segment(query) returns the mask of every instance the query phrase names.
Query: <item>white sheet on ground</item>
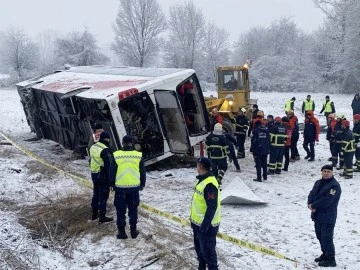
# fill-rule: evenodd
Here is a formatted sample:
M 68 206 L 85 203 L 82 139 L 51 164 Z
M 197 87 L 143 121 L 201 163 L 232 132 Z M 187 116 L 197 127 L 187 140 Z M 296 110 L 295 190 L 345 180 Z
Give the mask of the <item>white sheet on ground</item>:
M 234 180 L 221 191 L 221 204 L 265 204 L 267 203 L 250 190 L 248 186 L 238 177 L 237 176 Z

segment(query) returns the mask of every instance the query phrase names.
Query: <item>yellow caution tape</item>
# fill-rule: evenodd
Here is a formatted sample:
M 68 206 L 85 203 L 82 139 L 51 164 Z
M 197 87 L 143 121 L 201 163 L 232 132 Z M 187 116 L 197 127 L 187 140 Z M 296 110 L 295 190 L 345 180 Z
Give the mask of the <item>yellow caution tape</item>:
M 242 247 L 258 252 L 263 254 L 272 256 L 281 259 L 287 260 L 295 263 L 295 266 L 297 266 L 297 259 L 292 259 L 277 252 L 271 249 L 263 247 L 259 245 L 251 243 L 223 233 L 218 232 L 217 237 L 225 241 L 227 241 L 236 245 Z M 45 165 L 63 173 L 73 178 L 78 181 L 83 185 L 88 187 L 92 187 L 92 182 L 82 177 L 74 175 L 59 168 L 53 165 L 38 157 L 33 153 L 22 147 L 18 145 L 12 140 L 1 132 L 0 133 L 2 136 L 21 151 L 39 162 Z M 143 209 L 159 216 L 178 223 L 184 226 L 191 226 L 190 220 L 189 220 L 175 216 L 169 213 L 163 211 L 141 202 L 139 206 Z

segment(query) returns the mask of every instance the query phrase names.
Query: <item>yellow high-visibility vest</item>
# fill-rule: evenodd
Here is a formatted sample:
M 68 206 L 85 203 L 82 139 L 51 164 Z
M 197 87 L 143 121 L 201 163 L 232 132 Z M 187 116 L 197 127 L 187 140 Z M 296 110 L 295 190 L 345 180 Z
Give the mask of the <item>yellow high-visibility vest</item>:
M 90 169 L 92 173 L 97 173 L 101 171 L 103 166 L 104 166 L 104 162 L 100 155 L 103 149 L 108 148 L 104 143 L 98 142 L 94 144 L 93 144 L 90 149 Z
M 142 153 L 135 150 L 129 151 L 117 150 L 114 154 L 115 161 L 117 165 L 117 169 L 115 182 L 115 186 L 121 188 L 131 188 L 140 186 L 140 169 L 139 165 L 142 157 Z
M 206 202 L 204 196 L 204 190 L 206 186 L 210 183 L 214 185 L 218 190 L 218 196 L 217 207 L 216 212 L 210 224 L 214 227 L 219 226 L 221 220 L 220 207 L 220 197 L 219 186 L 218 182 L 214 176 L 210 176 L 205 179 L 199 183 L 197 183 L 194 189 L 191 206 L 191 214 L 190 218 L 191 222 L 199 226 L 202 224 L 206 210 L 207 209 Z
M 305 99 L 304 102 L 304 111 L 312 111 L 313 109 L 313 105 L 314 101 L 310 99 L 310 100 Z

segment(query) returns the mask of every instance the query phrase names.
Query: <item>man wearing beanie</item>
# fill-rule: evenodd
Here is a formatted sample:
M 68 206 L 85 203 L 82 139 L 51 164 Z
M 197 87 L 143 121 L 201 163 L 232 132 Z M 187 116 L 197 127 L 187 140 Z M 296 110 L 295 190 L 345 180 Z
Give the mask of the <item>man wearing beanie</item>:
M 92 220 L 95 220 L 99 218 L 99 223 L 103 223 L 108 222 L 114 219 L 106 216 L 106 207 L 107 201 L 109 197 L 109 189 L 110 185 L 109 177 L 114 166 L 114 159 L 111 151 L 109 148 L 110 139 L 110 135 L 107 131 L 102 131 L 99 138 L 99 141 L 92 145 L 90 149 L 90 161 L 91 177 L 93 182 L 93 186 L 92 209 Z
M 333 169 L 332 165 L 326 165 L 321 168 L 322 178 L 316 181 L 312 189 L 309 194 L 307 203 L 308 207 L 311 212 L 311 217 L 314 222 L 316 236 L 320 243 L 322 253 L 319 257 L 315 259 L 319 266 L 326 267 L 336 267 L 335 253 L 335 249 L 333 241 L 334 228 L 335 226 L 337 215 L 337 208 L 341 193 L 341 186 L 333 176 Z

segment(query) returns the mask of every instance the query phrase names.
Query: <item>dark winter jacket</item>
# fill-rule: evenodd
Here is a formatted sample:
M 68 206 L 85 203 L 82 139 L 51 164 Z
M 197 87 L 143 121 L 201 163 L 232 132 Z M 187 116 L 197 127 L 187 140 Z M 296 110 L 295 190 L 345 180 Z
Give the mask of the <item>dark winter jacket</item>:
M 316 211 L 311 213 L 311 217 L 313 221 L 320 223 L 329 224 L 335 224 L 337 216 L 337 208 L 338 204 L 341 194 L 341 189 L 340 185 L 334 177 L 329 178 L 331 179 L 325 180 L 326 179 L 317 180 L 314 185 L 308 196 L 308 205 L 312 204 L 311 205 L 312 209 L 316 209 Z
M 211 159 L 226 159 L 228 152 L 228 146 L 227 141 L 225 135 L 220 135 L 210 134 L 210 135 L 206 137 L 205 145 L 208 157 Z
M 329 142 L 334 142 L 334 129 L 337 123 L 337 120 L 336 119 L 332 119 L 330 122 L 330 123 L 327 128 L 326 140 L 331 141 Z M 341 125 L 340 126 L 341 128 Z
M 360 99 L 359 94 L 356 94 L 354 97 L 354 98 L 352 102 L 351 106 L 353 110 L 353 115 L 358 114 L 360 114 Z
M 102 183 L 107 186 L 111 184 L 111 174 L 113 171 L 116 164 L 111 149 L 109 148 L 109 142 L 104 140 L 100 140 L 99 142 L 108 146 L 108 148 L 105 148 L 101 151 L 100 156 L 104 162 L 104 165 L 100 172 L 100 176 L 103 180 L 103 182 Z
M 225 133 L 226 140 L 228 147 L 229 153 L 233 153 L 234 155 L 235 151 L 234 144 L 235 146 L 237 145 L 237 141 L 236 140 L 231 134 L 227 133 Z
M 360 122 L 356 123 L 354 123 L 353 132 L 355 139 L 355 143 L 359 143 L 360 141 Z
M 252 152 L 254 156 L 259 156 L 268 155 L 269 151 L 270 143 L 270 135 L 268 130 L 266 126 L 262 125 L 260 125 L 260 126 L 254 129 L 252 138 L 251 139 L 251 143 L 250 152 Z
M 282 125 L 278 122 L 275 122 L 274 124 L 269 131 L 270 133 L 270 138 L 271 146 L 280 147 L 284 147 L 286 142 L 287 136 L 287 127 Z
M 355 141 L 354 136 L 352 132 L 349 128 L 350 127 L 346 127 L 344 130 L 343 135 L 342 146 L 342 150 L 344 153 L 355 152 Z
M 337 122 L 334 128 L 334 141 L 337 143 L 342 143 L 343 137 L 343 133 L 344 131 L 341 126 L 341 120 Z
M 245 115 L 238 115 L 236 118 L 236 122 L 235 135 L 238 136 L 246 136 L 246 133 L 249 127 L 249 121 Z
M 303 134 L 305 139 L 312 140 L 318 140 L 319 137 L 320 127 L 318 119 L 314 117 L 314 115 L 312 111 L 309 111 L 308 114 L 309 115 L 312 117 L 310 118 L 307 117 L 305 120 L 304 132 Z

